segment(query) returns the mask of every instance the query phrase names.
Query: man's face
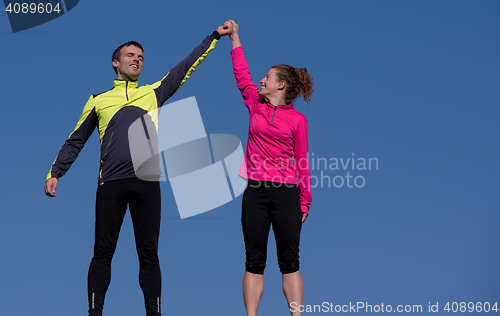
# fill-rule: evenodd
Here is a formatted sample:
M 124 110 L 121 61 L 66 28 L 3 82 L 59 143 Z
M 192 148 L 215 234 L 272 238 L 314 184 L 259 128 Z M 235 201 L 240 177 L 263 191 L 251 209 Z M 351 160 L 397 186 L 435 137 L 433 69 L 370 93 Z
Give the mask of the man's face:
M 117 79 L 122 80 L 137 80 L 141 73 L 143 62 L 143 51 L 139 48 L 133 45 L 132 45 L 121 48 L 119 60 L 115 59 L 112 61 L 113 67 L 117 68 Z

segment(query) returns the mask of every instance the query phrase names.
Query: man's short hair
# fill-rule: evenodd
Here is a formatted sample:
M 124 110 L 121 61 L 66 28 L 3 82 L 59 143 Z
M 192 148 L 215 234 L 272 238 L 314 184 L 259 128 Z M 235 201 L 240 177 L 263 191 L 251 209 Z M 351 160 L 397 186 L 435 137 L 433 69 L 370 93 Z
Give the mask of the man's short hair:
M 135 41 L 130 41 L 128 42 L 123 44 L 118 47 L 113 53 L 112 57 L 112 61 L 116 59 L 116 60 L 120 60 L 120 55 L 122 47 L 135 46 L 139 48 L 144 52 L 144 50 L 141 44 Z M 117 72 L 117 71 L 116 67 L 113 67 L 115 72 L 116 74 Z

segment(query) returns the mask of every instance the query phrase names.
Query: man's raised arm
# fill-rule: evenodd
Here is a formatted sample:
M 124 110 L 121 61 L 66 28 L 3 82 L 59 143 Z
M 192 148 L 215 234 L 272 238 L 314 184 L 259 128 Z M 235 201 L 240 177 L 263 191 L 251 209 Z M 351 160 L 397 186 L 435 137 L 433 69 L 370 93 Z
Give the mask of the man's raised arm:
M 180 62 L 173 68 L 170 71 L 162 80 L 154 84 L 153 85 L 158 102 L 159 107 L 176 92 L 189 77 L 196 68 L 206 57 L 215 46 L 217 43 L 221 36 L 229 35 L 231 30 L 229 26 L 230 26 L 228 21 L 221 25 L 213 33 L 205 38 L 185 59 Z

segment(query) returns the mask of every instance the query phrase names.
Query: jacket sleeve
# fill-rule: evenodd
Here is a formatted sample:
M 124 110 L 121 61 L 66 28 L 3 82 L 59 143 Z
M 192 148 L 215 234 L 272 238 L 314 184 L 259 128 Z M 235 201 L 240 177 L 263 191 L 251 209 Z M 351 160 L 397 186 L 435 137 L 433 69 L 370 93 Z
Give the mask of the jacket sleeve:
M 233 68 L 234 75 L 236 79 L 237 86 L 240 91 L 243 98 L 245 104 L 251 113 L 253 113 L 258 100 L 260 99 L 259 92 L 259 88 L 252 81 L 250 73 L 247 62 L 244 55 L 242 47 L 241 46 L 232 50 L 231 53 Z
M 312 202 L 311 193 L 311 180 L 308 157 L 308 123 L 307 120 L 300 123 L 299 124 L 296 131 L 294 141 L 294 156 L 298 186 L 300 190 L 300 204 L 302 212 L 309 213 L 310 206 Z
M 170 71 L 162 80 L 152 85 L 155 92 L 158 103 L 158 107 L 162 106 L 164 102 L 172 96 L 191 75 L 196 68 L 206 57 L 215 46 L 220 38 L 220 34 L 215 30 L 211 35 L 207 36 L 185 59 L 180 62 L 173 68 Z
M 52 177 L 60 178 L 66 173 L 78 156 L 82 148 L 97 126 L 98 120 L 93 101 L 93 96 L 91 96 L 84 108 L 76 127 L 69 137 L 64 143 L 57 156 L 46 178 L 46 180 Z

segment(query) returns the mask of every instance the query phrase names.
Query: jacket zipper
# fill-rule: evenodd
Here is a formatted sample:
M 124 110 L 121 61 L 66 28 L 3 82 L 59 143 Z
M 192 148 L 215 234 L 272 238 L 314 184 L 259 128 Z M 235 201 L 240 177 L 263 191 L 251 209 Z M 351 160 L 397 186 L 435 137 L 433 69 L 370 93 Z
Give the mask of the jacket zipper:
M 278 106 L 274 106 L 274 111 L 273 116 L 271 122 L 273 122 L 276 112 Z
M 128 97 L 128 82 L 130 81 L 126 81 L 126 96 L 127 102 L 129 100 Z

